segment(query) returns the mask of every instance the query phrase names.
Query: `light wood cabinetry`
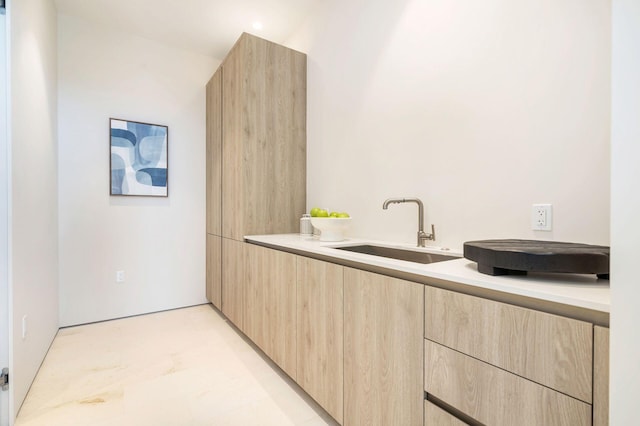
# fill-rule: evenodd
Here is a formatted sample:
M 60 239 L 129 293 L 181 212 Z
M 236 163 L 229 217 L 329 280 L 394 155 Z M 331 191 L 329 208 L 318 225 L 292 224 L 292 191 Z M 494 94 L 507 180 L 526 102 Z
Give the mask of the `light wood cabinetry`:
M 483 424 L 500 425 L 591 425 L 591 406 L 581 401 L 451 349 L 425 339 L 425 369 L 424 384 L 429 393 Z
M 246 292 L 245 296 L 244 329 L 245 334 L 259 347 L 284 371 L 292 378 L 296 379 L 296 256 L 291 254 L 245 243 Z
M 375 424 L 440 425 L 487 424 L 550 425 L 607 425 L 608 412 L 608 329 L 577 320 L 335 264 L 222 237 L 223 311 L 232 321 L 331 415 L 343 425 Z
M 300 216 L 306 209 L 306 55 L 249 34 L 243 33 L 207 85 L 206 97 L 207 181 L 207 234 L 224 238 L 219 251 L 208 244 L 207 267 L 207 298 L 222 311 L 235 325 L 244 330 L 246 313 L 254 309 L 247 297 L 246 283 L 244 250 L 240 244 L 245 235 L 297 232 Z M 221 306 L 215 302 L 217 287 L 221 288 Z M 212 270 L 219 262 L 222 266 L 222 273 Z M 268 332 L 258 334 L 268 340 Z M 271 314 L 271 306 L 267 303 L 267 313 Z M 276 347 L 278 342 L 269 343 L 270 347 Z M 257 331 L 252 322 L 250 331 Z M 218 276 L 222 283 L 214 283 Z M 285 364 L 290 365 L 288 354 Z M 291 312 L 295 317 L 295 304 Z M 253 284 L 257 277 L 251 276 Z
M 609 424 L 609 329 L 604 327 L 596 326 L 594 328 L 594 380 L 593 389 L 594 393 L 593 402 L 593 422 L 594 426 L 605 426 Z
M 306 55 L 254 36 L 243 34 L 222 63 L 222 236 L 241 241 L 245 235 L 297 232 L 299 228 L 299 218 L 306 208 Z
M 222 238 L 222 311 L 226 317 L 240 329 L 244 331 L 244 317 L 247 288 L 245 273 L 245 252 L 247 244 L 238 241 Z
M 219 68 L 209 81 L 206 87 L 206 171 L 207 175 L 206 186 L 206 196 L 207 210 L 206 214 L 207 222 L 207 233 L 213 235 L 222 236 L 222 208 L 221 210 L 222 173 L 222 68 Z
M 222 238 L 218 236 L 210 234 L 207 234 L 206 250 L 207 264 L 206 279 L 207 283 L 206 290 L 206 297 L 214 306 L 220 309 L 222 305 Z
M 442 289 L 426 286 L 425 291 L 425 391 L 450 407 L 483 424 L 556 425 L 589 425 L 606 416 L 606 368 L 608 367 L 606 329 L 586 322 Z
M 592 377 L 593 353 L 592 324 L 459 293 L 431 287 L 425 287 L 425 337 L 431 340 L 518 375 L 589 403 L 592 401 Z
M 304 257 L 297 257 L 297 383 L 327 411 L 333 418 L 342 424 L 343 418 L 343 386 L 344 382 L 343 369 L 343 340 L 344 314 L 343 291 L 344 287 L 342 266 Z
M 424 285 L 350 268 L 344 268 L 344 425 L 370 424 L 375 425 L 423 425 L 423 342 Z
M 206 133 L 206 203 L 207 207 L 206 216 L 206 299 L 219 309 L 221 308 L 222 267 L 221 218 L 221 111 L 221 81 L 222 74 L 220 70 L 214 74 L 206 87 L 206 104 L 207 108 Z

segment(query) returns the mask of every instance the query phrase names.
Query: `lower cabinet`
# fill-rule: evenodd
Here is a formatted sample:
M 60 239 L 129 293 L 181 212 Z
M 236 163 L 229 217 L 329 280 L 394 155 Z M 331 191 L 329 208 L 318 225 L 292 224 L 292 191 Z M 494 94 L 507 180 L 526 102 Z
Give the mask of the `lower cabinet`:
M 589 323 L 451 291 L 427 286 L 425 290 L 425 338 L 487 363 L 558 391 L 590 404 L 592 400 L 593 336 L 593 325 Z
M 423 339 L 424 285 L 345 267 L 344 278 L 344 425 L 423 425 Z
M 222 238 L 218 236 L 207 233 L 206 250 L 207 267 L 206 272 L 206 299 L 213 304 L 216 308 L 220 309 L 222 305 Z
M 343 358 L 344 354 L 343 345 L 344 310 L 343 295 L 344 284 L 343 279 L 343 266 L 304 257 L 297 257 L 297 383 L 335 419 L 341 424 L 343 420 Z
M 442 289 L 425 286 L 425 365 L 424 388 L 429 396 L 463 417 L 484 424 L 553 425 L 607 425 L 608 406 L 608 329 L 587 322 Z
M 241 330 L 245 331 L 244 322 L 244 310 L 246 299 L 245 257 L 246 243 L 226 238 L 222 238 L 222 311 L 227 318 Z
M 221 300 L 222 312 L 334 418 L 343 425 L 462 425 L 466 423 L 494 425 L 608 425 L 609 329 L 576 320 L 305 257 L 256 245 L 207 235 L 208 267 L 221 258 L 221 297 L 213 275 L 207 274 L 207 296 L 215 305 L 216 296 Z M 215 266 L 207 269 L 217 274 Z
M 480 423 L 490 425 L 591 425 L 591 405 L 541 385 L 429 340 L 425 340 L 425 364 L 424 385 L 427 392 L 459 410 Z
M 296 379 L 296 256 L 292 254 L 245 243 L 246 293 L 245 298 L 246 302 L 244 313 L 244 333 L 259 347 L 284 371 L 292 378 Z

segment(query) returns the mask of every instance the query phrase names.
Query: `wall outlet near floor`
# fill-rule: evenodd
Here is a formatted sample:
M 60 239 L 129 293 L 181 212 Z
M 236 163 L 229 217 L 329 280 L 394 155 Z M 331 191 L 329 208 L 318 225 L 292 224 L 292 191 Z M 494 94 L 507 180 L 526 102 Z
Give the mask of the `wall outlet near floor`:
M 119 283 L 123 283 L 125 280 L 125 273 L 123 270 L 120 270 L 116 271 L 116 282 Z
M 551 231 L 552 229 L 552 204 L 532 204 L 532 230 Z
M 22 318 L 22 340 L 25 340 L 27 336 L 27 315 L 24 315 Z

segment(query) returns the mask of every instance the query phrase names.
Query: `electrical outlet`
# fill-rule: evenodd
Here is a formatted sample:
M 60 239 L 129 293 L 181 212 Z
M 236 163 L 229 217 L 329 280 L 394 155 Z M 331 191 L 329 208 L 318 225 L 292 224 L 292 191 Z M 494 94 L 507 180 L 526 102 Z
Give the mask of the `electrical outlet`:
M 552 204 L 533 204 L 532 207 L 532 226 L 531 224 L 533 230 L 550 231 L 552 230 Z
M 125 280 L 125 273 L 123 270 L 120 270 L 116 271 L 116 282 L 119 283 L 123 283 Z

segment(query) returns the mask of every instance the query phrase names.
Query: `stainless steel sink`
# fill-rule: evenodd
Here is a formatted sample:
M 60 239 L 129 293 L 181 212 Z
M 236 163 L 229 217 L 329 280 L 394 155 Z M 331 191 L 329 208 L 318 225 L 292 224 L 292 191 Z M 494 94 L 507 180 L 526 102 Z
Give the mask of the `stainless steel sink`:
M 371 255 L 418 263 L 427 264 L 450 260 L 458 259 L 461 257 L 455 256 L 431 253 L 374 245 L 356 245 L 352 246 L 334 247 L 336 249 Z

